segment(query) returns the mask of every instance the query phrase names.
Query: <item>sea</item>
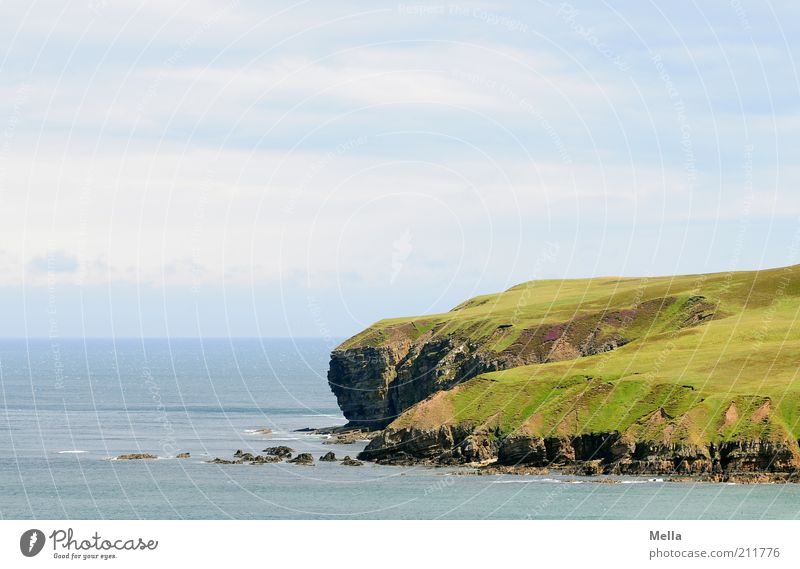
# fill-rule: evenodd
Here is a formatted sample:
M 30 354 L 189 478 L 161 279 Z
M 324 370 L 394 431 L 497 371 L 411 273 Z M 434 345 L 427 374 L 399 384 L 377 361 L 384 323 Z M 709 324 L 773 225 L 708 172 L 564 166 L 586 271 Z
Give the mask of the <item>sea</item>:
M 297 430 L 345 424 L 325 379 L 332 344 L 322 339 L 64 339 L 0 340 L 0 519 L 768 519 L 797 519 L 800 515 L 800 485 L 673 483 L 657 478 L 594 478 L 565 476 L 471 475 L 455 468 L 377 466 L 345 466 L 339 463 L 239 465 L 209 464 L 212 457 L 231 458 L 236 449 L 257 453 L 269 446 L 285 445 L 318 457 L 327 452 L 354 457 L 367 443 L 327 444 L 329 438 Z M 157 460 L 121 461 L 113 458 L 127 453 L 152 453 Z M 189 452 L 192 458 L 176 459 L 178 452 Z

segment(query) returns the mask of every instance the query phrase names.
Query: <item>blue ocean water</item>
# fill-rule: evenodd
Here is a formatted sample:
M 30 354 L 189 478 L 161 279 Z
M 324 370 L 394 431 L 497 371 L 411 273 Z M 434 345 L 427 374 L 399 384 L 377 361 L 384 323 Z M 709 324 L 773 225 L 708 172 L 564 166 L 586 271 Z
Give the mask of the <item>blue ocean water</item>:
M 230 458 L 236 448 L 256 452 L 280 443 L 319 456 L 332 449 L 338 456 L 355 455 L 365 444 L 327 445 L 324 437 L 293 432 L 299 428 L 331 426 L 345 423 L 325 380 L 330 344 L 316 339 L 58 340 L 0 340 L 0 516 L 4 519 L 179 519 L 278 518 L 325 519 L 380 518 L 403 519 L 634 519 L 793 519 L 800 516 L 800 485 L 739 485 L 667 483 L 659 480 L 627 479 L 621 484 L 600 483 L 598 479 L 557 476 L 463 476 L 453 469 L 377 466 L 347 467 L 334 463 L 318 463 L 312 468 L 288 464 L 250 465 L 216 465 L 205 462 L 215 456 Z M 149 452 L 162 458 L 154 461 L 115 461 L 109 459 L 130 452 Z M 176 452 L 191 452 L 191 459 L 173 459 Z M 267 436 L 256 431 L 266 427 L 274 431 Z

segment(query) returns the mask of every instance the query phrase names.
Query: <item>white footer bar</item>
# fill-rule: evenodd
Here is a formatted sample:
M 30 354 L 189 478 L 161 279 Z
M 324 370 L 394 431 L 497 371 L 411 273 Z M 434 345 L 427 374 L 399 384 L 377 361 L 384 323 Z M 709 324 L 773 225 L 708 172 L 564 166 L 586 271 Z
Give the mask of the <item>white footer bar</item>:
M 70 566 L 75 567 L 187 567 L 196 562 L 203 567 L 241 565 L 260 567 L 283 566 L 341 568 L 365 567 L 409 569 L 435 567 L 537 567 L 581 563 L 594 567 L 744 567 L 799 567 L 800 521 L 341 521 L 1 521 L 0 526 L 0 567 Z

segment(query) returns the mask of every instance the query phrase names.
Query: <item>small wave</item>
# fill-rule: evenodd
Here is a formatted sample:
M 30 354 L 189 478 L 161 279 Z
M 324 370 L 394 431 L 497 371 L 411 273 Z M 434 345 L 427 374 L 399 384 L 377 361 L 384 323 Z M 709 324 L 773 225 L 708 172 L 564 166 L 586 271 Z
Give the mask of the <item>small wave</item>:
M 84 450 L 61 450 L 63 451 L 58 451 L 58 454 L 81 454 L 88 453 L 88 451 Z
M 294 437 L 270 437 L 269 441 L 296 441 L 300 440 L 300 438 Z
M 563 481 L 555 479 L 549 478 L 541 478 L 533 479 L 527 478 L 529 479 L 511 480 L 500 480 L 491 482 L 494 484 L 520 484 L 543 483 L 562 483 Z
M 620 483 L 623 484 L 637 484 L 660 483 L 665 481 L 661 478 L 650 478 L 652 479 L 640 480 L 621 480 Z
M 334 418 L 338 418 L 342 417 L 340 415 L 328 414 L 299 414 L 296 416 L 301 417 L 317 417 Z

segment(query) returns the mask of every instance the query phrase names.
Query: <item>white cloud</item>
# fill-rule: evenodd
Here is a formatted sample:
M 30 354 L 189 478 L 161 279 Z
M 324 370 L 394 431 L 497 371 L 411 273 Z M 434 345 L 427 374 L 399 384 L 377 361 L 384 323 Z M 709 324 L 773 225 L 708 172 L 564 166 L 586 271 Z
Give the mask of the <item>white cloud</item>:
M 473 17 L 426 18 L 399 14 L 396 6 L 359 17 L 356 3 L 337 9 L 327 4 L 301 5 L 269 21 L 270 16 L 286 7 L 205 3 L 188 5 L 97 3 L 63 10 L 53 3 L 18 5 L 0 25 L 10 66 L 0 81 L 0 98 L 17 103 L 0 120 L 6 135 L 0 148 L 0 231 L 12 270 L 0 271 L 1 283 L 133 281 L 158 285 L 191 285 L 200 282 L 269 282 L 290 276 L 322 287 L 347 277 L 368 283 L 389 283 L 396 269 L 397 242 L 410 233 L 413 247 L 395 278 L 429 282 L 485 271 L 510 272 L 518 251 L 550 232 L 579 240 L 586 225 L 656 224 L 709 219 L 736 219 L 748 194 L 727 164 L 740 158 L 740 125 L 716 120 L 705 107 L 690 106 L 693 141 L 700 170 L 697 182 L 688 182 L 676 113 L 653 68 L 634 68 L 627 76 L 603 67 L 582 67 L 585 41 L 559 32 L 557 45 L 547 42 L 548 23 L 525 20 L 537 33 L 516 33 Z M 778 180 L 774 164 L 753 164 L 756 194 L 775 198 L 753 200 L 748 216 L 800 215 L 796 191 L 797 171 L 784 161 Z M 753 137 L 767 145 L 776 128 L 773 115 L 746 117 Z M 56 250 L 74 261 L 71 271 L 31 271 Z M 697 78 L 682 76 L 681 90 L 688 98 L 705 95 Z M 781 140 L 796 139 L 797 120 L 785 120 L 779 126 Z M 38 43 L 44 47 L 41 66 L 26 74 Z M 699 59 L 706 65 L 714 54 L 704 49 Z M 665 47 L 664 58 L 679 53 Z

